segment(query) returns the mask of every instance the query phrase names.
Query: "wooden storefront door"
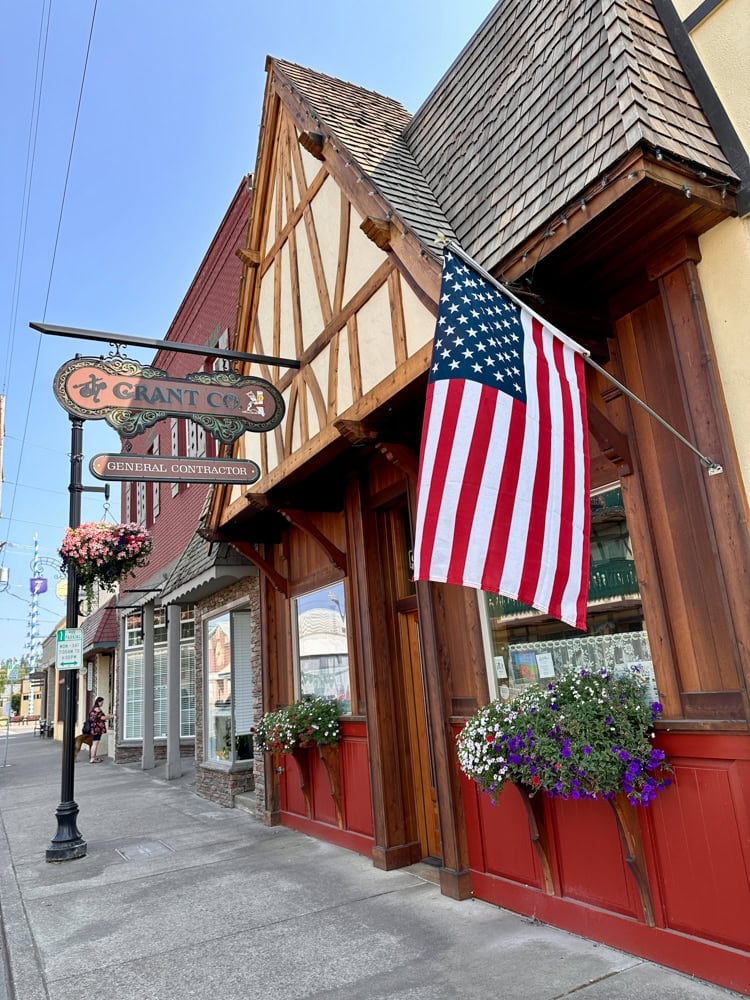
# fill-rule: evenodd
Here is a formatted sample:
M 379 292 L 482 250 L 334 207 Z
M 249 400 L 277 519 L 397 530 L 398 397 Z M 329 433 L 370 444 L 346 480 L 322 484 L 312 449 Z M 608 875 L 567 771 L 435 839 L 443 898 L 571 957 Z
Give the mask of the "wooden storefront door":
M 438 859 L 442 857 L 435 782 L 432 768 L 425 696 L 423 684 L 417 609 L 401 610 L 399 607 L 398 618 L 400 647 L 403 666 L 404 697 L 409 744 L 412 749 L 412 762 L 416 817 L 423 857 Z M 408 602 L 398 602 L 402 606 Z

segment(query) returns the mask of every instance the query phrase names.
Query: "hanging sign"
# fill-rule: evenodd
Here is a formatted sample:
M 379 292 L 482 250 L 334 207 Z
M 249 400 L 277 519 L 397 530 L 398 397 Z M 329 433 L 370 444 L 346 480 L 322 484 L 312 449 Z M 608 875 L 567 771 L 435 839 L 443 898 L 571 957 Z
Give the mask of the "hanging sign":
M 218 440 L 229 444 L 247 431 L 266 432 L 281 423 L 285 410 L 283 398 L 270 382 L 255 376 L 242 376 L 230 371 L 194 372 L 183 378 L 173 378 L 166 371 L 128 359 L 115 357 L 106 359 L 79 358 L 66 362 L 56 373 L 53 384 L 54 396 L 69 414 L 85 419 L 104 419 L 123 437 L 131 439 L 159 421 L 170 416 L 190 418 Z
M 97 454 L 90 460 L 89 469 L 96 478 L 107 480 L 210 483 L 232 483 L 253 484 L 260 478 L 261 469 L 254 461 L 223 458 L 168 457 L 152 455 Z

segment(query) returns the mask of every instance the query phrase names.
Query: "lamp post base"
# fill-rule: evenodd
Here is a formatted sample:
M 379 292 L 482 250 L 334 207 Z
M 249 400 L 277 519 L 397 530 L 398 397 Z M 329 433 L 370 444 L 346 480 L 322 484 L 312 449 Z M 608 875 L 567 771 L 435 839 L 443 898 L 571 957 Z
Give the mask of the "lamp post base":
M 56 812 L 58 823 L 58 830 L 46 851 L 46 861 L 51 862 L 73 860 L 86 856 L 87 845 L 81 836 L 76 824 L 76 820 L 78 813 L 78 805 L 74 802 L 60 804 Z

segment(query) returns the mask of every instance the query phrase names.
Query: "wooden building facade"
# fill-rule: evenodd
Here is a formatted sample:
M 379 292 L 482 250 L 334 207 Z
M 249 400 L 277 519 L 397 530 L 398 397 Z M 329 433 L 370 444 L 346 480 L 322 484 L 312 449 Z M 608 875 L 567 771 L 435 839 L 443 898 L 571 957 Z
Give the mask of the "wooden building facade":
M 317 757 L 255 760 L 264 817 L 361 852 L 385 870 L 424 860 L 435 864 L 443 892 L 460 900 L 471 894 L 738 990 L 750 983 L 750 674 L 748 446 L 734 437 L 737 415 L 724 396 L 726 342 L 741 333 L 721 328 L 717 351 L 702 284 L 704 237 L 737 219 L 748 176 L 703 108 L 678 57 L 667 17 L 652 0 L 569 0 L 534 4 L 499 3 L 414 118 L 387 97 L 270 58 L 240 306 L 238 349 L 300 359 L 300 370 L 254 369 L 277 385 L 288 407 L 283 425 L 267 435 L 245 435 L 234 454 L 260 463 L 262 479 L 249 489 L 217 487 L 210 516 L 211 531 L 259 567 L 262 709 L 270 710 L 309 690 L 338 697 L 344 709 L 343 738 L 334 767 Z M 449 585 L 412 582 L 411 557 L 420 434 L 442 267 L 438 233 L 455 238 L 465 251 L 591 352 L 592 356 L 724 468 L 710 477 L 694 454 L 593 370 L 588 387 L 594 540 L 588 633 L 579 633 L 505 600 Z M 511 670 L 519 650 L 544 652 L 557 671 L 569 663 L 642 661 L 651 667 L 664 714 L 657 740 L 675 768 L 675 784 L 648 808 L 617 815 L 606 803 L 527 799 L 510 786 L 495 807 L 457 769 L 454 738 L 464 719 L 493 697 L 509 697 L 525 680 Z

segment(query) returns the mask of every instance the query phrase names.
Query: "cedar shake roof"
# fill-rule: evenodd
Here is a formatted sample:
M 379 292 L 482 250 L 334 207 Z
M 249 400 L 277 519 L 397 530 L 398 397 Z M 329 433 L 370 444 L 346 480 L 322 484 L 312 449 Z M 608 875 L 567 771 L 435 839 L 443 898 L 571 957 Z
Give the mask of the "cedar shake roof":
M 651 0 L 505 0 L 497 5 L 415 116 L 406 133 L 408 143 L 458 234 L 461 245 L 485 267 L 493 267 L 511 250 L 566 207 L 628 152 L 643 144 L 726 177 L 734 176 L 683 72 Z
M 335 145 L 341 153 L 355 161 L 381 195 L 392 205 L 395 212 L 427 246 L 435 246 L 438 230 L 454 239 L 452 229 L 403 137 L 412 116 L 395 100 L 357 86 L 278 59 L 269 61 L 294 89 L 323 128 L 328 130 Z
M 345 154 L 355 161 L 401 218 L 427 246 L 435 246 L 437 231 L 454 238 L 482 265 L 491 269 L 525 239 L 558 215 L 629 152 L 642 145 L 726 178 L 735 177 L 679 63 L 651 0 L 500 0 L 413 119 L 395 100 L 279 60 L 271 60 Z

